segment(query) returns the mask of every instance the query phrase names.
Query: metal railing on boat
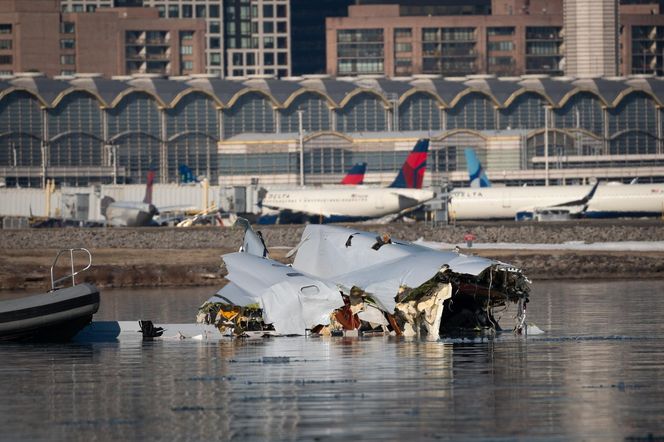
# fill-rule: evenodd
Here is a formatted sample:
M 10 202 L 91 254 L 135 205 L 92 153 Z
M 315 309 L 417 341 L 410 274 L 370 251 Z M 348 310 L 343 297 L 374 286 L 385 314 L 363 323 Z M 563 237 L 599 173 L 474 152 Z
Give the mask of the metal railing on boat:
M 50 269 L 51 281 L 51 292 L 63 287 L 58 286 L 59 283 L 68 279 L 71 277 L 72 287 L 76 285 L 75 276 L 89 269 L 92 263 L 92 259 L 90 251 L 85 248 L 72 248 L 60 250 L 56 256 Z M 55 279 L 55 268 L 60 257 L 68 252 L 70 258 L 71 274 Z M 75 271 L 74 252 L 84 252 L 87 254 L 88 262 L 84 268 Z

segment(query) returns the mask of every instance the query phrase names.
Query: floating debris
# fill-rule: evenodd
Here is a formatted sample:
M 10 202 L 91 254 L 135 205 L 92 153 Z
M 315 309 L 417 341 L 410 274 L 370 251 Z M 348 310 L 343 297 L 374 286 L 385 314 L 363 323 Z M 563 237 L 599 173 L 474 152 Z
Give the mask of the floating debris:
M 239 223 L 246 231 L 240 252 L 222 255 L 227 271 L 228 284 L 199 308 L 198 323 L 214 324 L 221 332 L 241 336 L 249 332 L 270 335 L 300 335 L 311 334 L 328 335 L 389 334 L 437 339 L 442 334 L 453 333 L 458 330 L 479 332 L 501 330 L 494 312 L 511 304 L 517 307 L 514 329 L 515 333 L 527 333 L 526 314 L 530 283 L 520 270 L 508 264 L 475 256 L 467 256 L 454 251 L 438 251 L 423 246 L 397 240 L 387 235 L 378 235 L 334 226 L 310 225 L 305 228 L 300 242 L 287 256 L 294 256 L 293 265 L 286 265 L 271 259 L 263 238 L 244 220 Z

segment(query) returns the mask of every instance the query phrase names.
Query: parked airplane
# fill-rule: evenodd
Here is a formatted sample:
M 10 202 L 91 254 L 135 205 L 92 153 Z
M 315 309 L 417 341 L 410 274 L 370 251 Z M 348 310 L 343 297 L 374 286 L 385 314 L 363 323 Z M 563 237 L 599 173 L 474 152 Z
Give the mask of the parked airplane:
M 456 188 L 450 191 L 448 209 L 451 217 L 458 220 L 483 219 L 510 219 L 523 220 L 543 217 L 558 218 L 570 218 L 575 217 L 600 218 L 660 216 L 664 208 L 664 184 L 633 184 L 625 185 L 612 183 L 599 185 L 597 182 L 594 186 L 586 185 L 510 187 L 480 187 Z M 478 165 L 469 170 L 469 177 L 472 183 L 473 177 L 479 175 L 480 183 L 485 175 L 481 165 L 477 160 Z M 466 157 L 469 164 L 476 158 L 472 149 L 466 149 Z M 486 182 L 491 184 L 487 177 Z M 468 152 L 472 155 L 469 159 Z
M 426 166 L 426 160 L 429 143 L 429 139 L 422 139 L 417 142 L 401 168 L 393 183 L 387 188 L 376 188 L 347 186 L 325 189 L 303 189 L 276 191 L 268 191 L 262 202 L 262 206 L 272 209 L 295 214 L 303 214 L 308 217 L 321 218 L 328 222 L 351 221 L 374 218 L 409 210 L 435 197 L 432 191 L 421 189 Z
M 365 172 L 366 172 L 367 164 L 366 162 L 358 162 L 349 170 L 346 176 L 342 179 L 341 184 L 346 185 L 359 185 L 363 184 Z
M 458 220 L 475 219 L 509 219 L 524 220 L 548 216 L 559 218 L 568 218 L 579 217 L 586 213 L 590 204 L 595 196 L 599 182 L 592 186 L 549 186 L 470 188 L 455 188 L 449 194 L 448 209 L 451 217 Z
M 101 204 L 101 208 L 102 214 L 106 217 L 108 225 L 119 227 L 119 226 L 126 227 L 147 226 L 153 224 L 153 217 L 159 213 L 157 209 L 152 203 L 152 191 L 155 175 L 154 171 L 150 170 L 147 175 L 146 193 L 143 202 L 131 201 L 116 201 L 112 198 L 107 196 L 102 199 Z
M 198 183 L 199 181 L 192 170 L 185 164 L 180 164 L 179 167 L 180 183 L 184 184 L 193 183 Z
M 272 224 L 279 223 L 284 224 L 305 222 L 308 216 L 302 213 L 294 214 L 290 211 L 282 211 L 278 209 L 272 209 L 261 204 L 262 208 L 262 213 L 257 220 L 258 224 Z M 364 174 L 367 169 L 367 163 L 355 163 L 348 171 L 339 184 L 343 184 L 345 186 L 357 186 L 364 183 Z M 264 193 L 262 197 L 264 199 Z
M 485 171 L 476 155 L 475 150 L 471 148 L 466 148 L 464 151 L 467 164 L 467 169 L 469 174 L 470 186 L 472 188 L 483 187 L 481 188 L 491 187 L 491 183 L 487 176 Z
M 295 214 L 290 211 L 283 211 L 262 205 L 262 202 L 268 192 L 266 188 L 260 188 L 256 195 L 259 202 L 260 214 L 243 212 L 239 213 L 234 212 L 230 213 L 220 213 L 222 225 L 233 225 L 233 221 L 227 221 L 235 216 L 239 215 L 259 224 L 267 225 L 271 224 L 280 223 L 284 224 L 291 223 L 301 223 L 308 220 L 308 215 L 300 213 Z M 355 186 L 363 184 L 367 166 L 367 162 L 357 162 L 348 171 L 348 172 L 338 184 L 344 186 Z M 217 213 L 211 216 L 217 217 Z M 272 192 L 277 192 L 273 188 Z M 292 190 L 291 188 L 286 190 Z

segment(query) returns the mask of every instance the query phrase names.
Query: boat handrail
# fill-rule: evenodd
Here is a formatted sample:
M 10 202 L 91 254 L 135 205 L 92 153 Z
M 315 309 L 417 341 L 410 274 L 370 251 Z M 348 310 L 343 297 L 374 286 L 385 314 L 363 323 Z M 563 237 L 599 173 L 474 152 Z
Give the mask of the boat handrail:
M 91 267 L 92 261 L 91 253 L 88 249 L 84 248 L 72 248 L 68 249 L 64 249 L 60 250 L 56 256 L 50 269 L 51 279 L 51 290 L 53 291 L 57 289 L 56 285 L 62 281 L 71 278 L 72 283 L 72 287 L 76 285 L 75 276 L 87 270 Z M 54 279 L 54 271 L 60 256 L 69 251 L 71 270 L 71 275 L 66 275 L 58 279 Z M 79 251 L 87 253 L 88 257 L 88 264 L 83 268 L 79 270 L 75 270 L 74 265 L 74 252 Z

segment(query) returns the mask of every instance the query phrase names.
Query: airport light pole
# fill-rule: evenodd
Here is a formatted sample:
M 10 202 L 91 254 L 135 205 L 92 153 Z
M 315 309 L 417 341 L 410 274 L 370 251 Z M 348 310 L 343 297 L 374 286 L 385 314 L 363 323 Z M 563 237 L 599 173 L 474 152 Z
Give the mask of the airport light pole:
M 18 183 L 19 181 L 19 174 L 17 168 L 17 150 L 15 145 L 12 141 L 11 146 L 13 158 L 13 166 L 16 177 L 16 187 L 19 187 Z
M 582 155 L 582 151 L 580 139 L 580 112 L 578 107 L 575 108 L 576 124 L 576 139 L 577 155 Z
M 117 164 L 117 146 L 111 143 L 106 146 L 110 157 L 110 161 L 112 168 L 112 180 L 114 185 L 118 184 L 117 183 L 117 177 L 118 173 Z
M 300 186 L 304 186 L 304 161 L 303 138 L 303 110 L 297 110 L 296 112 L 298 116 L 298 127 L 299 149 L 299 174 Z
M 548 131 L 549 127 L 548 126 L 549 106 L 544 106 L 545 127 L 544 136 L 544 147 L 545 169 L 545 186 L 549 186 L 549 165 L 548 142 Z

